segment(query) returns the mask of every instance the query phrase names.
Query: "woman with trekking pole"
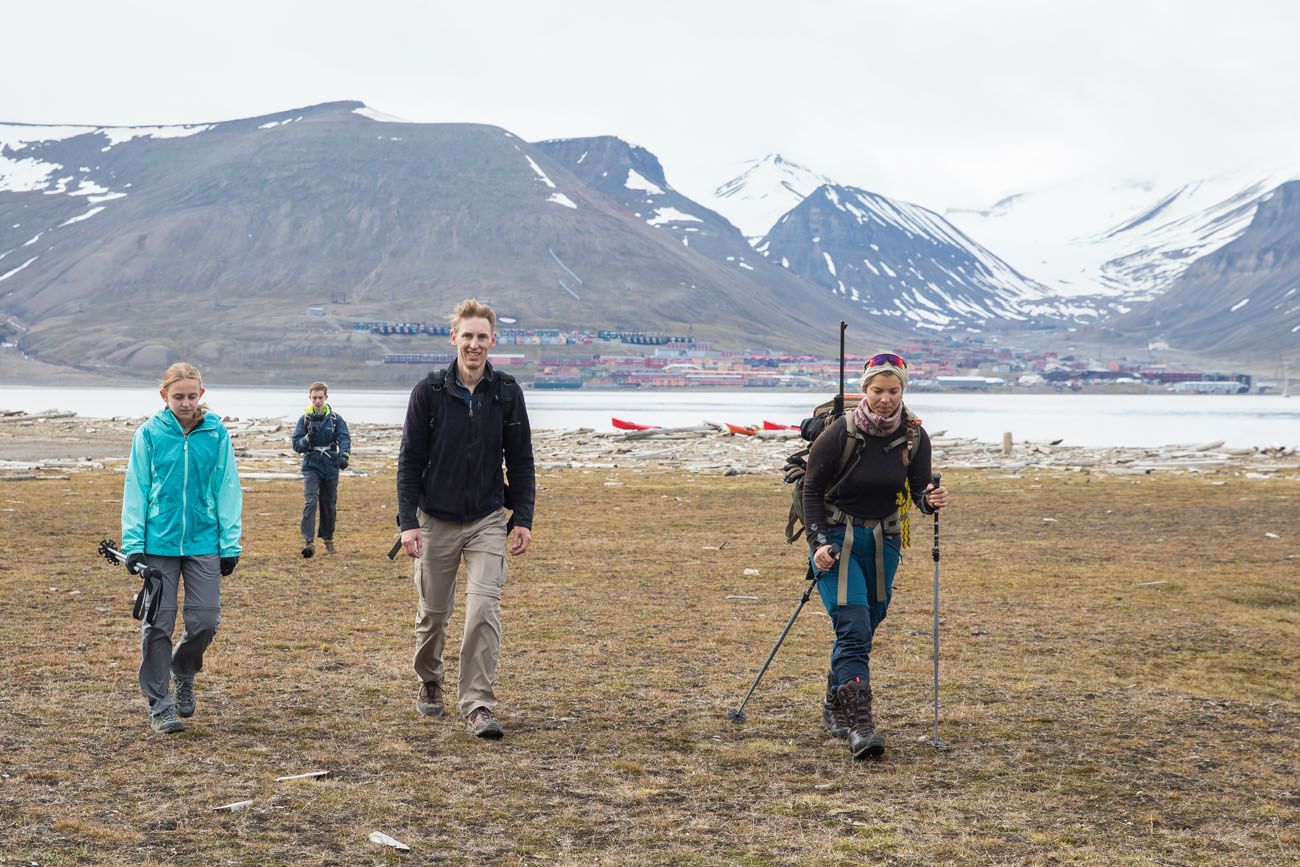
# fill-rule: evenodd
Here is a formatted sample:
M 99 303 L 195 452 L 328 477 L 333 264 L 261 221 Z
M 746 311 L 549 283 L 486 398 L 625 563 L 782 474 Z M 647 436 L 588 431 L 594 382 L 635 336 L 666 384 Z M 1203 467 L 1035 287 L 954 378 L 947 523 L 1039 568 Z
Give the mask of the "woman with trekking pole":
M 139 684 L 149 706 L 149 724 L 155 732 L 168 734 L 185 730 L 179 717 L 189 717 L 196 711 L 194 680 L 220 621 L 220 588 L 222 577 L 233 573 L 240 556 L 242 494 L 231 440 L 219 417 L 200 403 L 204 391 L 200 372 L 190 364 L 176 363 L 167 368 L 159 391 L 165 406 L 135 431 L 125 478 L 121 516 L 122 547 L 127 570 L 135 575 L 137 564 L 144 563 L 163 575 L 156 616 L 142 624 Z M 178 590 L 184 579 L 184 633 L 173 649 L 172 636 L 178 605 Z
M 928 516 L 949 503 L 948 490 L 931 482 L 931 447 L 928 434 L 902 402 L 907 382 L 907 365 L 900 355 L 882 352 L 867 361 L 860 382 L 863 399 L 826 428 L 813 442 L 804 479 L 803 504 L 815 582 L 835 631 L 822 717 L 831 735 L 847 738 L 853 758 L 879 757 L 885 744 L 875 725 L 869 661 L 874 635 L 886 616 L 902 548 L 909 544 L 908 510 L 913 502 Z

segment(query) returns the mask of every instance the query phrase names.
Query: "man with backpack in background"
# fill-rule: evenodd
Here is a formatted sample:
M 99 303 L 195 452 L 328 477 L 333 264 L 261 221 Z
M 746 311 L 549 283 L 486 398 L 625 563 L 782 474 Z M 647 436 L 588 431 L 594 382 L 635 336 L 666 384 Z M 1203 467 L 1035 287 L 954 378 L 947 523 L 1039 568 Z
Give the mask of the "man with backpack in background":
M 507 575 L 505 554 L 522 555 L 529 549 L 536 486 L 530 426 L 521 390 L 513 377 L 493 368 L 487 356 L 497 340 L 496 315 L 492 308 L 472 298 L 459 303 L 449 318 L 456 359 L 445 369 L 432 372 L 411 391 L 397 468 L 398 519 L 403 550 L 413 559 L 418 605 L 414 667 L 421 683 L 415 707 L 420 714 L 440 717 L 444 712 L 444 649 L 447 625 L 454 605 L 456 573 L 463 558 L 467 576 L 465 625 L 460 654 L 458 704 L 468 732 L 479 738 L 498 739 L 505 733 L 495 716 L 496 698 L 494 688 L 500 645 L 500 599 Z M 507 521 L 506 508 L 514 510 Z
M 314 556 L 316 535 L 321 538 L 328 554 L 335 554 L 334 538 L 337 510 L 337 494 L 340 470 L 348 468 L 352 440 L 346 423 L 327 402 L 328 388 L 325 382 L 317 381 L 309 386 L 309 404 L 297 423 L 292 438 L 293 450 L 304 455 L 301 466 L 304 482 L 304 507 L 300 529 L 305 542 L 301 552 L 303 559 Z M 319 529 L 316 523 L 319 510 Z

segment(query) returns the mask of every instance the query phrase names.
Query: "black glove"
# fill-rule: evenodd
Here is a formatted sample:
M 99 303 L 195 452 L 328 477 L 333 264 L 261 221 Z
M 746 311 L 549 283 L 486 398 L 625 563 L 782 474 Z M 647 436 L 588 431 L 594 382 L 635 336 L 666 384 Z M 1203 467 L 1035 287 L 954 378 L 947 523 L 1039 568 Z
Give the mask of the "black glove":
M 237 555 L 232 557 L 220 557 L 220 574 L 223 576 L 229 576 L 235 569 L 240 559 Z
M 343 470 L 347 469 L 349 462 L 347 457 L 340 456 L 337 460 L 337 465 L 338 469 Z
M 134 553 L 127 556 L 125 563 L 125 567 L 130 574 L 137 574 L 136 567 L 145 565 L 145 555 L 142 553 Z

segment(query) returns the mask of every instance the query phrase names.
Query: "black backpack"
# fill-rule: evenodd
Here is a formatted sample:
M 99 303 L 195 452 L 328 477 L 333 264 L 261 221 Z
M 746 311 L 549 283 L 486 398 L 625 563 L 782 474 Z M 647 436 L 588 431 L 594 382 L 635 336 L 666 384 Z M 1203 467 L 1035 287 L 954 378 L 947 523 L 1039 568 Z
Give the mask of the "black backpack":
M 810 417 L 800 423 L 800 436 L 810 444 L 787 458 L 783 469 L 784 481 L 791 486 L 791 503 L 785 533 L 787 542 L 793 544 L 806 530 L 803 501 L 804 479 L 807 469 L 806 459 L 815 440 L 840 417 L 834 411 L 836 402 L 832 400 L 818 406 Z M 852 412 L 862 400 L 861 396 L 845 397 L 843 412 L 847 429 L 845 445 L 837 462 L 832 482 L 826 491 L 826 501 L 831 502 L 834 494 L 858 463 L 866 439 L 853 423 Z M 903 435 L 890 448 L 907 441 L 910 454 L 914 456 L 919 443 L 919 436 L 907 437 L 907 427 L 920 423 L 904 406 Z

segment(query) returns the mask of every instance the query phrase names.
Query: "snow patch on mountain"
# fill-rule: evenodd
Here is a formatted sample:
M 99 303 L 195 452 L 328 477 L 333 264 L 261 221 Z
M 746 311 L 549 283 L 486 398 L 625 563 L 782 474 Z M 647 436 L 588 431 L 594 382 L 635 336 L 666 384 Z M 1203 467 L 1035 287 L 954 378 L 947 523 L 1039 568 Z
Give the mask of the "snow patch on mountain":
M 411 121 L 389 114 L 379 111 L 368 106 L 364 106 L 353 109 L 353 113 L 369 119 L 373 121 L 388 123 L 411 123 Z
M 833 183 L 829 179 L 783 157 L 779 154 L 770 154 L 741 164 L 739 174 L 719 185 L 701 203 L 724 216 L 753 242 L 765 235 L 785 213 L 796 206 L 820 186 Z
M 1282 183 L 1300 176 L 1296 169 L 1254 170 L 1228 173 L 1166 188 L 1151 181 L 1106 182 L 1095 176 L 1077 178 L 1042 190 L 1012 195 L 985 209 L 949 209 L 944 215 L 965 232 L 993 248 L 1008 262 L 1061 297 L 1099 296 L 1127 303 L 1148 300 L 1161 293 L 1194 261 L 1218 249 L 1240 235 L 1252 221 L 1258 204 Z
M 634 169 L 629 169 L 627 179 L 625 185 L 628 189 L 644 191 L 650 194 L 657 195 L 664 195 L 664 190 L 640 174 Z
M 698 217 L 693 215 L 672 207 L 661 207 L 656 209 L 654 217 L 646 220 L 649 225 L 659 226 L 675 222 L 704 222 Z
M 529 156 L 525 154 L 525 158 L 536 175 L 550 188 L 555 189 L 556 185 L 534 160 Z

